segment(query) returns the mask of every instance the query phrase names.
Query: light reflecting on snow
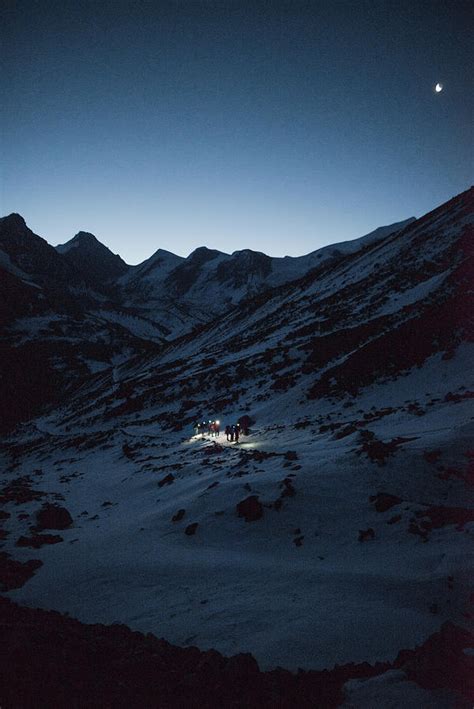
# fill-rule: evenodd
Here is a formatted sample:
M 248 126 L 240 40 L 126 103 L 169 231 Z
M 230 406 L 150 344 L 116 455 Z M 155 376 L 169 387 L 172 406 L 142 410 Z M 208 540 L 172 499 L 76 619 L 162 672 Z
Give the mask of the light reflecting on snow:
M 261 447 L 261 442 L 253 441 L 251 442 L 240 439 L 239 442 L 233 441 L 228 441 L 225 436 L 225 434 L 221 434 L 221 436 L 217 437 L 202 436 L 201 434 L 195 434 L 182 442 L 182 445 L 190 445 L 199 442 L 214 442 L 220 445 L 228 445 L 237 446 L 243 449 L 255 449 Z

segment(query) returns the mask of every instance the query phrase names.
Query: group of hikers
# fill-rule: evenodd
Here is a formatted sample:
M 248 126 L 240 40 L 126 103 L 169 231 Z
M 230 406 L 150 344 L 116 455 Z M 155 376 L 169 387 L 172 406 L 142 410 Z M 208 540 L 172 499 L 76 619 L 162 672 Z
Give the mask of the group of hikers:
M 195 435 L 200 435 L 204 438 L 205 434 L 211 437 L 220 437 L 220 420 L 208 420 L 210 421 L 195 422 L 193 428 L 194 426 Z M 239 422 L 232 425 L 226 425 L 225 429 L 225 433 L 227 441 L 238 443 L 241 433 L 241 426 Z M 248 436 L 248 431 L 244 431 Z
M 240 435 L 240 424 L 238 423 L 234 425 L 227 425 L 225 430 L 227 441 L 235 442 L 238 443 Z
M 209 420 L 208 422 L 204 421 L 200 422 L 196 422 L 193 427 L 194 427 L 195 433 L 197 435 L 201 434 L 204 438 L 205 433 L 206 435 L 218 437 L 220 434 L 220 420 L 215 420 L 213 421 Z

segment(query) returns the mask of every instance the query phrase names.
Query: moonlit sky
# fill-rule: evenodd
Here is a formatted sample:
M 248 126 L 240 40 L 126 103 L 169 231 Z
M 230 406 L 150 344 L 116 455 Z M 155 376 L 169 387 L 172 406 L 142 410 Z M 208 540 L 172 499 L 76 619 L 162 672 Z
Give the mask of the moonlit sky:
M 4 0 L 0 21 L 2 37 L 1 215 L 19 211 L 33 230 L 53 244 L 66 242 L 79 230 L 90 231 L 129 263 L 139 263 L 161 247 L 185 256 L 201 244 L 228 252 L 248 247 L 276 256 L 305 254 L 326 244 L 359 236 L 383 224 L 421 215 L 466 188 L 472 183 L 472 57 L 469 33 L 473 20 L 471 2 L 430 0 L 283 2 L 181 2 L 101 0 Z M 438 95 L 433 89 L 438 80 L 445 87 Z

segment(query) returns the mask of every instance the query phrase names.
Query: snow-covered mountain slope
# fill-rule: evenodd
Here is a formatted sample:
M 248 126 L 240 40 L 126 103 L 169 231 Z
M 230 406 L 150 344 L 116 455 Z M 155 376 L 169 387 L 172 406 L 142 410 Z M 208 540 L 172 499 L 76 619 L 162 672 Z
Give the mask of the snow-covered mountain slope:
M 163 341 L 166 330 L 133 309 L 116 304 L 103 292 L 92 287 L 91 282 L 77 266 L 31 231 L 20 216 L 15 214 L 0 219 L 0 431 L 6 431 L 18 422 L 38 413 L 43 407 L 65 396 L 72 386 L 80 385 L 88 374 L 110 367 L 132 356 L 156 348 L 155 344 Z
M 180 644 L 213 647 L 226 654 L 250 650 L 264 668 L 281 666 L 319 669 L 343 663 L 394 659 L 400 649 L 421 644 L 448 619 L 466 628 L 472 621 L 474 505 L 472 433 L 473 427 L 473 190 L 468 191 L 400 230 L 288 283 L 250 298 L 208 324 L 164 346 L 160 352 L 135 357 L 109 371 L 95 373 L 61 408 L 24 426 L 8 439 L 4 453 L 5 551 L 19 561 L 40 560 L 40 568 L 27 567 L 28 582 L 9 594 L 21 603 L 66 611 L 84 621 L 123 622 Z M 245 414 L 254 421 L 239 443 L 194 436 L 194 420 L 219 418 L 223 427 Z M 55 501 L 68 509 L 73 521 L 52 540 L 34 528 L 42 504 Z
M 324 247 L 305 256 L 277 258 L 247 249 L 229 254 L 201 246 L 185 259 L 160 249 L 148 260 L 127 272 L 118 283 L 123 289 L 124 303 L 146 309 L 152 317 L 171 328 L 174 338 L 200 323 L 210 321 L 244 299 L 268 289 L 300 278 L 313 269 L 329 261 L 334 262 L 347 255 L 358 251 L 405 227 L 415 220 L 411 219 L 380 228 L 361 238 Z
M 75 237 L 66 243 L 55 247 L 57 252 L 80 271 L 86 281 L 100 290 L 107 284 L 128 272 L 130 267 L 119 256 L 114 254 L 105 246 L 98 241 L 94 235 L 86 232 L 79 232 Z
M 120 285 L 125 286 L 130 290 L 139 289 L 139 284 L 142 283 L 144 290 L 148 281 L 150 281 L 150 289 L 154 283 L 163 282 L 170 272 L 186 259 L 163 249 L 158 249 L 150 258 L 138 265 L 130 267 L 126 274 L 119 280 Z

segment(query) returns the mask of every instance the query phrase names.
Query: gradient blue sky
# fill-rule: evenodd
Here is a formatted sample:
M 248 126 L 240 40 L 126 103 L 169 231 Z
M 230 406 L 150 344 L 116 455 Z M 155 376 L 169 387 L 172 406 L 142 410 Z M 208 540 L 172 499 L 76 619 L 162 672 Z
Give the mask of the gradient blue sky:
M 469 32 L 472 21 L 472 2 L 365 1 L 283 2 L 196 2 L 4 0 L 2 14 L 2 134 L 1 215 L 19 211 L 33 230 L 53 244 L 66 242 L 79 230 L 90 231 L 132 265 L 144 260 L 160 247 L 185 256 L 201 244 L 228 252 L 249 247 L 274 255 L 299 255 L 336 241 L 357 237 L 383 224 L 420 215 L 468 187 L 472 180 L 472 59 Z M 435 95 L 433 85 L 443 81 L 445 90 Z

